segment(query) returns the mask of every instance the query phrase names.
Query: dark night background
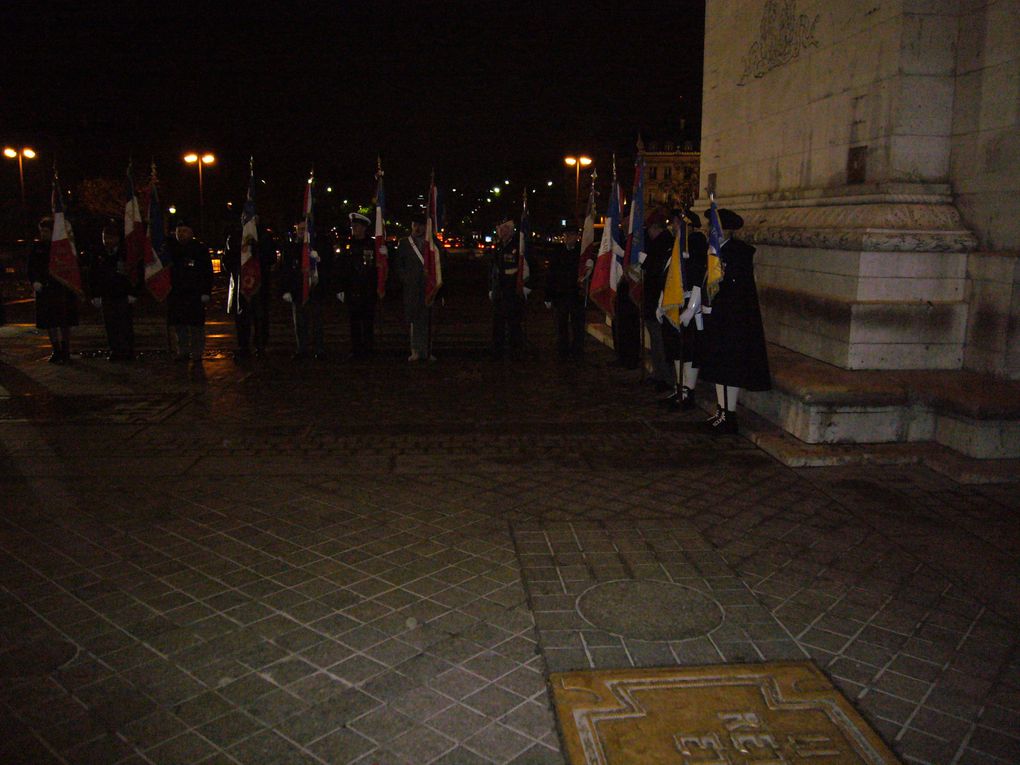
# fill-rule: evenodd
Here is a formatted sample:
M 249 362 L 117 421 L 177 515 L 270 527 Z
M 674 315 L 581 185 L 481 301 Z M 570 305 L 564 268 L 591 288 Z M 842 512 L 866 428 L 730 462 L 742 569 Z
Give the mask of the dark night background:
M 137 180 L 144 180 L 150 158 L 155 159 L 165 188 L 163 199 L 195 214 L 198 196 L 196 170 L 180 161 L 185 150 L 215 151 L 219 162 L 205 171 L 207 216 L 212 220 L 227 217 L 225 201 L 242 198 L 249 154 L 254 154 L 258 176 L 268 179 L 258 202 L 264 218 L 290 223 L 299 215 L 302 181 L 313 164 L 323 192 L 327 183 L 335 187 L 334 215 L 342 197 L 362 206 L 372 198 L 375 155 L 383 157 L 390 213 L 398 217 L 426 188 L 432 166 L 443 189 L 477 192 L 509 178 L 512 201 L 518 205 L 522 181 L 536 187 L 551 178 L 556 186 L 541 191 L 532 208 L 549 218 L 568 214 L 573 201 L 574 172 L 563 165 L 565 154 L 584 152 L 595 158 L 601 180 L 608 181 L 610 154 L 618 151 L 621 177 L 629 185 L 637 132 L 652 140 L 699 141 L 704 0 L 673 0 L 667 3 L 351 2 L 215 6 L 9 3 L 0 32 L 4 53 L 0 121 L 0 142 L 34 147 L 40 158 L 26 163 L 26 185 L 34 214 L 48 206 L 49 170 L 56 156 L 64 186 L 73 189 L 86 177 L 122 178 L 129 155 L 134 157 Z M 0 177 L 0 196 L 10 208 L 17 196 L 17 163 L 5 159 Z M 469 212 L 469 201 L 448 192 L 449 220 Z

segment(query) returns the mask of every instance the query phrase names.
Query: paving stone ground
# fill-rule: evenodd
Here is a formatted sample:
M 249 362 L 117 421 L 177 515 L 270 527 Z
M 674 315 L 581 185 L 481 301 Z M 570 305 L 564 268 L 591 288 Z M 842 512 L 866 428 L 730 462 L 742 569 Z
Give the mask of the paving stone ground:
M 489 332 L 479 264 L 454 261 L 433 364 L 409 366 L 396 302 L 386 303 L 376 360 L 347 362 L 345 316 L 329 314 L 331 361 L 292 366 L 284 314 L 276 315 L 270 358 L 239 364 L 231 360 L 232 329 L 214 308 L 203 381 L 163 354 L 165 328 L 152 310 L 138 319 L 142 358 L 133 365 L 108 363 L 98 319 L 86 311 L 76 346 L 84 354 L 67 368 L 47 365 L 45 343 L 30 326 L 30 304 L 11 303 L 0 346 L 0 761 L 7 763 L 563 763 L 545 682 L 549 671 L 810 658 L 817 663 L 906 762 L 993 765 L 1020 761 L 1019 500 L 1014 486 L 965 486 L 916 466 L 788 470 L 740 437 L 706 435 L 694 414 L 665 415 L 650 388 L 593 343 L 583 364 L 556 361 L 547 313 L 535 305 L 528 321 L 529 357 L 517 364 L 492 362 L 486 355 Z M 656 581 L 712 605 L 711 632 L 688 636 L 677 613 L 677 639 L 648 640 L 644 622 L 656 621 Z M 578 610 L 578 598 L 597 584 L 637 580 L 648 595 L 608 615 L 636 627 L 621 634 L 598 629 L 599 609 Z

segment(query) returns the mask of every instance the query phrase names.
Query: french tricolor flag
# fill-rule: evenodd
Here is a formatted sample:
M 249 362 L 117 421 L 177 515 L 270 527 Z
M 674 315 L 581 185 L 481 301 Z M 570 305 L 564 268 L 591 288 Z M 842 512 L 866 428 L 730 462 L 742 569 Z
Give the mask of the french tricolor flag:
M 146 287 L 156 300 L 161 302 L 165 300 L 171 288 L 171 276 L 169 264 L 163 260 L 165 239 L 163 215 L 158 192 L 158 184 L 155 165 L 153 163 L 147 195 L 148 219 L 143 253 L 145 281 Z
M 126 199 L 124 213 L 124 236 L 125 258 L 128 278 L 133 286 L 137 286 L 139 275 L 139 266 L 145 261 L 146 233 L 141 211 L 140 203 L 136 194 L 131 164 L 127 170 Z
M 49 272 L 52 277 L 79 295 L 83 297 L 82 281 L 71 227 L 66 218 L 63 200 L 56 168 L 54 174 L 51 204 L 53 219 L 53 227 L 49 258 Z

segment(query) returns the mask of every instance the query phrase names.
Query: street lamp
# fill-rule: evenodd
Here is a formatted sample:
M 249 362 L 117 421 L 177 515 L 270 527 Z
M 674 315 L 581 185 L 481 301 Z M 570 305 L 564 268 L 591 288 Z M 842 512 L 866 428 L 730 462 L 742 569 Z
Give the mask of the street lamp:
M 24 209 L 26 205 L 26 200 L 23 167 L 23 158 L 32 159 L 36 158 L 36 152 L 32 149 L 28 147 L 24 147 L 19 150 L 9 147 L 5 147 L 3 152 L 5 157 L 18 160 L 19 176 L 20 187 L 22 207 Z
M 200 197 L 200 218 L 201 228 L 204 236 L 205 227 L 204 214 L 204 197 L 203 174 L 202 169 L 203 165 L 212 165 L 216 160 L 215 155 L 207 152 L 200 157 L 197 153 L 191 152 L 183 156 L 183 158 L 186 164 L 198 166 L 198 173 Z
M 578 157 L 570 156 L 565 157 L 564 161 L 566 165 L 575 168 L 575 205 L 574 212 L 576 217 L 579 210 L 579 176 L 581 167 L 586 167 L 592 164 L 592 159 L 586 156 L 582 155 Z

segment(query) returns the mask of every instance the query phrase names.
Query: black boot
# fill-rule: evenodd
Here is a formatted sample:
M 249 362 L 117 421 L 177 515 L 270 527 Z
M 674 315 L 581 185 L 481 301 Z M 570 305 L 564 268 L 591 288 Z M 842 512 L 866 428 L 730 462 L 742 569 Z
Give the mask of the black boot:
M 64 360 L 62 350 L 62 345 L 57 341 L 51 341 L 52 349 L 51 355 L 47 359 L 48 362 L 54 364 L 62 364 Z
M 63 363 L 69 363 L 71 359 L 70 356 L 69 341 L 61 341 L 61 355 Z
M 710 430 L 714 430 L 715 423 L 724 416 L 724 411 L 723 407 L 717 405 L 715 413 L 706 419 L 704 423 Z
M 694 394 L 694 390 L 684 385 L 681 389 L 679 399 L 679 408 L 686 411 L 694 409 L 695 405 Z
M 710 426 L 713 432 L 719 434 L 736 434 L 738 430 L 737 422 L 735 412 L 726 410 L 720 410 L 721 414 Z

